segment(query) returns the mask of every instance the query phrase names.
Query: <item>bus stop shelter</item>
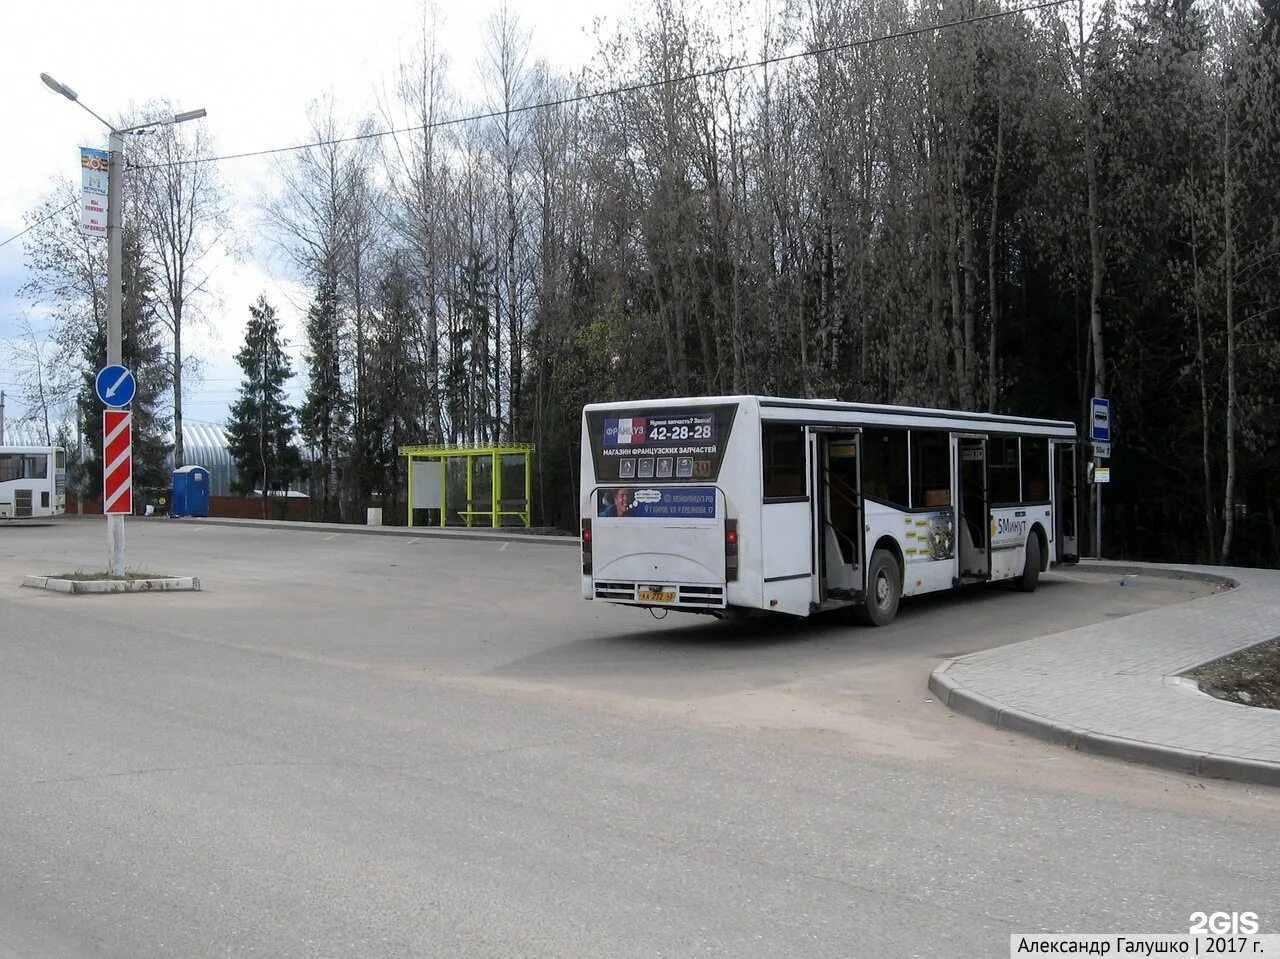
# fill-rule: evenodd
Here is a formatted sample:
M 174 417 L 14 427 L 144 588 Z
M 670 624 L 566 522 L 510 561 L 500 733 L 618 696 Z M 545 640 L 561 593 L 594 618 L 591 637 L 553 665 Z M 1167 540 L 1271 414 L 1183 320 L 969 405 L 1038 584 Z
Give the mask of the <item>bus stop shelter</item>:
M 408 460 L 408 526 L 531 526 L 531 463 L 534 445 L 509 443 L 500 445 L 436 444 L 401 447 L 398 452 Z

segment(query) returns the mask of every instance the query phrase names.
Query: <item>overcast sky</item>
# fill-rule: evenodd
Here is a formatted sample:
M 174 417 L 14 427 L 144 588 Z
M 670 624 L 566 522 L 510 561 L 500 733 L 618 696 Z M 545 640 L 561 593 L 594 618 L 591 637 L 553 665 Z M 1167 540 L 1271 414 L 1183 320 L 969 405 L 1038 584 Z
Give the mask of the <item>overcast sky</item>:
M 421 18 L 420 0 L 366 0 L 362 3 L 283 0 L 226 0 L 217 4 L 131 0 L 91 4 L 75 0 L 0 3 L 0 122 L 4 131 L 0 162 L 0 242 L 23 229 L 23 216 L 60 177 L 79 181 L 79 147 L 106 147 L 105 130 L 77 105 L 47 90 L 38 77 L 44 71 L 74 89 L 85 104 L 107 117 L 154 98 L 168 98 L 180 109 L 207 108 L 205 123 L 222 155 L 285 145 L 306 140 L 305 106 L 329 90 L 349 117 L 376 110 L 377 88 L 388 79 Z M 242 262 L 219 262 L 214 283 L 221 302 L 209 330 L 194 330 L 187 349 L 205 358 L 204 383 L 185 392 L 187 419 L 223 422 L 240 378 L 232 356 L 240 345 L 249 303 L 262 291 L 279 307 L 296 350 L 298 310 L 304 297 L 256 234 L 253 203 L 269 186 L 267 162 L 248 158 L 220 164 L 251 254 Z M 577 69 L 595 50 L 593 21 L 610 21 L 626 8 L 620 0 L 510 0 L 510 7 L 531 32 L 531 59 L 543 58 L 563 70 Z M 450 80 L 464 102 L 480 99 L 476 62 L 482 50 L 483 24 L 499 0 L 459 3 L 439 2 L 442 36 L 450 57 Z M 9 393 L 8 417 L 21 415 L 8 341 L 24 310 L 41 330 L 41 317 L 14 295 L 26 278 L 22 240 L 0 247 L 0 388 Z

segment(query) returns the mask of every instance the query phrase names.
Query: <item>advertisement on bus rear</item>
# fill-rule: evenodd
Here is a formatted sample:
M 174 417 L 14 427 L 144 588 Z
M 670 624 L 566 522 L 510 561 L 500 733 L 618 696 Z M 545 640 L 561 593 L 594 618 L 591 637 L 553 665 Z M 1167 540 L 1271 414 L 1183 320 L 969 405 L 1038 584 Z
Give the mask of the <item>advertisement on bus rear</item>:
M 713 480 L 717 478 L 736 412 L 735 403 L 696 408 L 622 411 L 597 411 L 588 413 L 588 429 L 598 482 L 640 482 L 654 484 Z
M 671 520 L 716 519 L 716 491 L 714 487 L 695 487 L 662 489 L 618 487 L 597 489 L 597 517 L 655 518 Z

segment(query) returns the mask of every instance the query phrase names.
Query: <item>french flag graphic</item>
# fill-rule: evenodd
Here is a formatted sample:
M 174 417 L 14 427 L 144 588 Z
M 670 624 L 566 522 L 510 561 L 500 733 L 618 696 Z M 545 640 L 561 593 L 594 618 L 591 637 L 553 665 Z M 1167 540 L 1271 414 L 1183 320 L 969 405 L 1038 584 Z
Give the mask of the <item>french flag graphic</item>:
M 607 445 L 643 445 L 646 437 L 646 417 L 630 418 L 608 419 L 605 425 L 605 440 Z

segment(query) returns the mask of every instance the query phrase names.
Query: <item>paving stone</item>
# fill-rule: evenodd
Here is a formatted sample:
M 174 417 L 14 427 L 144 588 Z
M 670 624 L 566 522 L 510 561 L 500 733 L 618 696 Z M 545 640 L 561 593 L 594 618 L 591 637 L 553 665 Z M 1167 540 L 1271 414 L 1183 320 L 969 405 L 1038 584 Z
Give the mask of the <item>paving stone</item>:
M 1085 562 L 1083 569 L 1235 582 L 1235 588 L 1195 600 L 973 654 L 940 665 L 933 675 L 947 692 L 939 694 L 953 709 L 992 724 L 1096 753 L 1204 775 L 1280 785 L 1280 712 L 1221 701 L 1172 680 L 1179 675 L 1252 645 L 1280 637 L 1280 571 L 1254 569 Z

